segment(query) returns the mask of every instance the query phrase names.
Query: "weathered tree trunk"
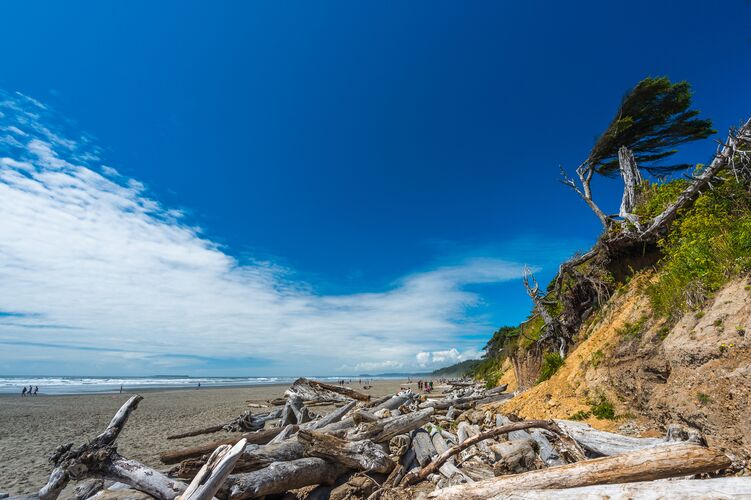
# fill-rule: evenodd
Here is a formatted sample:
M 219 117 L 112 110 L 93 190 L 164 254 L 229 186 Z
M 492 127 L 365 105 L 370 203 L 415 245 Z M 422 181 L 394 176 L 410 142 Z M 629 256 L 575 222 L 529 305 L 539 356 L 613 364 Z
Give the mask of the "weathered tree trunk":
M 186 488 L 185 484 L 175 481 L 152 469 L 138 462 L 120 457 L 115 450 L 115 442 L 131 413 L 137 408 L 138 404 L 143 398 L 138 394 L 127 400 L 120 408 L 104 431 L 88 443 L 75 448 L 70 444 L 58 448 L 51 459 L 55 467 L 47 483 L 38 493 L 41 500 L 55 500 L 71 479 L 78 480 L 92 478 L 109 479 L 127 484 L 138 490 L 151 495 L 161 500 L 171 500 Z
M 305 455 L 322 458 L 339 463 L 351 469 L 370 471 L 381 473 L 389 473 L 395 465 L 383 448 L 368 440 L 363 440 L 351 442 L 324 433 L 302 430 L 298 434 L 298 439 L 305 448 Z
M 226 444 L 234 445 L 240 439 L 246 439 L 248 444 L 266 444 L 284 429 L 281 428 L 272 428 L 250 433 L 245 433 L 238 437 L 226 438 L 187 448 L 175 450 L 170 450 L 160 453 L 160 459 L 163 464 L 174 464 L 190 458 L 197 457 L 204 455 L 209 454 L 219 446 Z
M 634 225 L 638 231 L 642 230 L 637 216 L 632 213 L 637 203 L 637 197 L 643 181 L 641 174 L 637 165 L 632 151 L 623 145 L 618 152 L 619 163 L 620 171 L 624 184 L 622 200 L 619 211 L 619 216 Z
M 682 479 L 666 481 L 650 481 L 619 484 L 598 485 L 565 489 L 549 489 L 519 490 L 498 494 L 493 500 L 517 500 L 521 498 L 528 500 L 548 500 L 553 498 L 557 500 L 604 499 L 648 499 L 703 500 L 751 498 L 751 477 L 726 477 L 722 478 L 700 480 Z
M 528 421 L 516 422 L 492 429 L 488 431 L 463 439 L 461 433 L 461 427 L 459 438 L 460 443 L 450 448 L 446 451 L 438 456 L 429 464 L 421 469 L 418 473 L 404 479 L 405 484 L 412 484 L 418 481 L 423 480 L 433 473 L 451 457 L 465 449 L 477 443 L 509 432 L 531 428 L 541 428 L 546 429 L 559 435 L 562 441 L 566 441 L 567 453 L 572 455 L 577 459 L 583 458 L 578 449 L 552 420 L 530 420 Z
M 351 401 L 340 407 L 318 420 L 308 424 L 310 426 L 302 426 L 302 428 L 313 430 L 319 429 L 333 423 L 338 422 L 356 405 L 356 401 Z
M 666 444 L 665 439 L 653 438 L 643 438 L 631 437 L 604 431 L 597 430 L 584 423 L 566 420 L 555 420 L 556 424 L 568 435 L 588 451 L 598 456 L 610 456 L 625 452 L 637 450 Z
M 305 401 L 314 401 L 318 402 L 325 401 L 330 402 L 355 400 L 362 401 L 370 401 L 370 396 L 346 387 L 328 384 L 304 378 L 298 378 L 285 393 L 286 396 L 296 395 L 300 397 Z
M 244 449 L 247 441 L 243 439 L 231 448 L 229 445 L 223 445 L 217 448 L 195 477 L 183 494 L 178 497 L 178 500 L 211 500 L 232 471 L 234 466 Z
M 262 446 L 247 445 L 234 466 L 234 472 L 238 473 L 258 470 L 268 466 L 275 462 L 281 462 L 299 459 L 304 457 L 304 447 L 294 437 L 281 443 Z M 170 472 L 171 475 L 182 478 L 193 478 L 206 461 L 202 459 L 190 459 L 182 462 Z
M 483 499 L 520 490 L 570 488 L 600 484 L 614 484 L 641 481 L 645 481 L 713 472 L 730 466 L 732 462 L 724 453 L 692 444 L 680 443 L 671 445 L 630 452 L 610 457 L 600 458 L 508 476 L 504 476 L 468 485 L 463 485 L 437 490 L 428 495 L 431 498 L 439 498 L 443 500 L 476 498 Z
M 289 490 L 311 485 L 322 484 L 331 485 L 342 472 L 347 469 L 338 464 L 331 463 L 319 458 L 303 458 L 287 462 L 276 462 L 263 469 L 248 473 L 230 476 L 229 480 L 225 483 L 231 500 L 239 500 L 260 497 L 277 493 L 282 493 Z
M 347 435 L 348 439 L 355 440 L 369 439 L 377 443 L 387 442 L 394 436 L 408 432 L 420 427 L 429 421 L 434 412 L 434 408 L 427 408 L 419 411 L 385 419 L 368 424 L 363 424 L 363 430 L 354 430 Z
M 517 439 L 495 444 L 490 447 L 495 456 L 496 461 L 493 465 L 494 470 L 498 475 L 512 473 L 519 473 L 534 469 L 536 456 L 532 443 L 535 443 L 530 437 L 523 439 Z
M 509 432 L 508 436 L 508 440 L 531 439 L 537 443 L 538 450 L 538 454 L 547 467 L 562 465 L 566 463 L 559 455 L 557 451 L 540 429 L 535 429 L 530 432 L 523 430 Z M 496 414 L 496 427 L 512 423 L 508 418 L 500 414 Z M 567 431 L 563 428 L 564 432 Z
M 432 442 L 430 435 L 428 432 L 422 429 L 417 429 L 412 434 L 412 440 L 411 444 L 412 448 L 415 452 L 416 458 L 421 467 L 423 467 L 429 463 L 438 453 Z

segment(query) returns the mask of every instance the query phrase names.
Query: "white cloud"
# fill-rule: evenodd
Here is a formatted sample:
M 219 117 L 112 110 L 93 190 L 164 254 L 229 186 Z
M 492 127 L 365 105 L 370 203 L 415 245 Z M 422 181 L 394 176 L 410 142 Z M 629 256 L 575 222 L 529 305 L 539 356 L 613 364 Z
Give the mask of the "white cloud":
M 164 367 L 198 366 L 215 357 L 237 369 L 245 359 L 255 358 L 255 373 L 330 373 L 343 365 L 359 371 L 409 369 L 417 364 L 428 367 L 477 355 L 476 351 L 449 349 L 461 335 L 489 331 L 490 327 L 472 313 L 482 301 L 480 295 L 467 290 L 466 285 L 502 282 L 520 277 L 522 265 L 493 259 L 474 259 L 405 276 L 385 292 L 329 296 L 316 294 L 309 284 L 289 280 L 287 270 L 266 262 L 241 263 L 182 222 L 182 212 L 164 207 L 146 195 L 142 184 L 98 163 L 90 138 L 68 139 L 54 129 L 49 113 L 40 103 L 0 93 L 0 115 L 21 142 L 0 142 L 0 344 L 0 372 L 22 368 L 26 360 L 48 359 L 49 373 L 65 365 L 85 371 L 151 373 Z
M 422 368 L 430 368 L 435 369 L 447 366 L 471 359 L 478 359 L 482 356 L 483 352 L 473 349 L 469 349 L 462 352 L 455 348 L 445 350 L 433 351 L 431 352 L 423 351 L 416 354 L 416 360 L 418 365 Z

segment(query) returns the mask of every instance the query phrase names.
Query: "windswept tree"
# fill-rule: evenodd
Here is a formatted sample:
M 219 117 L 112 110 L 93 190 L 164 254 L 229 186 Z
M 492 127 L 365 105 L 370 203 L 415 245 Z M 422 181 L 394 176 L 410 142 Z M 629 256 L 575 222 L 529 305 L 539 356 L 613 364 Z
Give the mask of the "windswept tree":
M 596 142 L 585 161 L 577 168 L 578 182 L 564 174 L 563 182 L 573 188 L 593 210 L 605 227 L 609 227 L 613 219 L 604 213 L 594 201 L 591 190 L 591 181 L 594 175 L 614 176 L 619 173 L 622 160 L 618 156 L 623 147 L 628 149 L 636 167 L 654 175 L 663 175 L 689 168 L 688 164 L 667 164 L 663 161 L 677 152 L 676 146 L 689 142 L 707 138 L 715 133 L 710 120 L 698 118 L 700 111 L 691 109 L 691 88 L 687 82 L 671 83 L 667 77 L 654 78 L 648 77 L 641 81 L 625 95 L 612 121 Z M 638 171 L 633 174 L 640 180 Z

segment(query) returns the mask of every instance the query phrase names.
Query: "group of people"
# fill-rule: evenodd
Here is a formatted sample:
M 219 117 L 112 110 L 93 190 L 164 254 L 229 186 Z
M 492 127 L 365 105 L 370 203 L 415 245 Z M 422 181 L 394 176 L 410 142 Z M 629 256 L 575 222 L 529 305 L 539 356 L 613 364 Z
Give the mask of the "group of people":
M 32 396 L 36 396 L 38 393 L 39 388 L 36 386 L 32 387 L 31 384 L 28 388 L 24 386 L 21 393 L 22 397 L 27 395 Z
M 430 393 L 433 389 L 433 381 L 426 381 L 418 380 L 418 389 Z

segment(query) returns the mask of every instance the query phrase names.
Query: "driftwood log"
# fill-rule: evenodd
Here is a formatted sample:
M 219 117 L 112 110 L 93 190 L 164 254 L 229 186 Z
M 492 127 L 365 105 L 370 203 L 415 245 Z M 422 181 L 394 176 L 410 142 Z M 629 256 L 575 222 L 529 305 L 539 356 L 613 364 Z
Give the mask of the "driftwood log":
M 434 412 L 434 408 L 428 408 L 415 412 L 388 418 L 367 424 L 363 424 L 361 428 L 355 429 L 346 436 L 349 440 L 356 440 L 369 439 L 377 443 L 387 442 L 392 438 L 396 436 L 416 429 L 429 422 L 430 418 Z
M 301 430 L 298 434 L 298 440 L 305 446 L 305 455 L 320 458 L 339 463 L 351 469 L 376 472 L 387 474 L 396 466 L 387 453 L 379 446 L 368 440 L 352 441 L 347 441 L 331 435 L 313 431 Z
M 305 401 L 324 402 L 338 402 L 342 401 L 346 402 L 353 399 L 366 402 L 370 400 L 370 396 L 359 392 L 347 387 L 323 383 L 305 378 L 298 378 L 284 394 L 288 397 L 295 395 L 301 398 Z
M 177 500 L 211 500 L 232 471 L 235 464 L 244 449 L 247 441 L 243 439 L 234 446 L 224 445 L 217 448 L 197 474 L 184 493 L 177 498 Z
M 304 458 L 286 462 L 276 462 L 263 469 L 249 473 L 230 476 L 225 485 L 231 500 L 239 500 L 264 496 L 312 485 L 320 484 L 331 485 L 346 469 L 339 464 L 331 463 L 319 458 Z
M 683 479 L 650 481 L 619 484 L 598 485 L 565 489 L 538 489 L 504 493 L 494 496 L 494 500 L 548 500 L 552 498 L 559 500 L 601 499 L 637 499 L 686 500 L 707 500 L 751 498 L 751 477 L 726 477 L 714 479 L 698 480 Z
M 571 488 L 601 484 L 614 484 L 661 479 L 713 472 L 731 466 L 731 461 L 723 452 L 688 443 L 678 443 L 670 445 L 634 451 L 610 457 L 600 458 L 508 476 L 499 477 L 467 485 L 460 485 L 434 491 L 428 497 L 448 500 L 455 499 L 483 499 L 525 490 Z
M 234 472 L 249 472 L 258 470 L 268 466 L 273 463 L 290 461 L 299 459 L 304 457 L 304 449 L 303 445 L 293 438 L 277 444 L 269 444 L 264 446 L 250 445 L 246 445 L 234 466 Z M 193 478 L 206 461 L 202 458 L 197 459 L 189 459 L 182 462 L 170 471 L 170 475 L 181 478 Z
M 187 485 L 172 479 L 136 461 L 121 457 L 116 451 L 115 442 L 133 410 L 137 408 L 138 404 L 143 398 L 136 394 L 123 404 L 104 431 L 89 442 L 76 448 L 71 444 L 59 447 L 51 458 L 55 467 L 46 485 L 38 493 L 40 500 L 55 500 L 71 479 L 80 480 L 91 478 L 106 479 L 127 484 L 136 489 L 161 500 L 171 500 L 184 491 Z
M 463 450 L 480 442 L 509 432 L 531 428 L 542 428 L 558 434 L 563 442 L 567 444 L 567 452 L 572 455 L 573 460 L 583 458 L 583 455 L 578 448 L 552 420 L 530 420 L 528 421 L 516 422 L 492 429 L 465 439 L 459 438 L 460 443 L 450 448 L 438 456 L 429 464 L 424 467 L 418 472 L 410 475 L 404 478 L 403 483 L 407 485 L 426 479 L 429 475 L 434 473 L 450 458 Z
M 209 442 L 204 444 L 176 450 L 170 450 L 160 453 L 159 457 L 161 462 L 165 464 L 174 464 L 190 458 L 198 457 L 212 453 L 217 447 L 227 444 L 233 445 L 241 439 L 246 439 L 248 444 L 266 444 L 284 429 L 280 428 L 272 428 L 250 433 L 245 433 L 238 437 L 225 438 Z
M 567 434 L 588 451 L 592 453 L 596 456 L 610 456 L 622 453 L 666 444 L 665 439 L 655 438 L 643 438 L 626 436 L 619 434 L 597 430 L 584 423 L 567 420 L 555 420 L 556 424 Z

